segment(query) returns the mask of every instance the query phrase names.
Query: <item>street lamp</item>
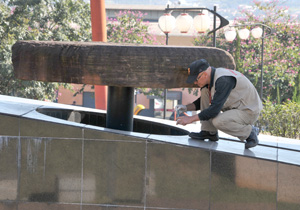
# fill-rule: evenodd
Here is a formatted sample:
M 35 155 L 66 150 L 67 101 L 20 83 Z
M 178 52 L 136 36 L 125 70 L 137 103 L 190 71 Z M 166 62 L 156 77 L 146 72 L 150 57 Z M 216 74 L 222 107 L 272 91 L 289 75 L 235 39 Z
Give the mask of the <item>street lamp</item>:
M 168 35 L 176 26 L 181 33 L 186 33 L 193 25 L 198 33 L 205 33 L 209 29 L 210 23 L 210 19 L 208 16 L 208 12 L 212 13 L 214 16 L 213 26 L 213 30 L 209 31 L 207 35 L 213 33 L 213 47 L 216 47 L 216 31 L 229 24 L 229 21 L 216 12 L 216 6 L 214 6 L 214 11 L 207 8 L 169 8 L 169 5 L 168 5 L 163 16 L 160 17 L 158 21 L 159 27 L 166 35 L 166 44 L 168 44 Z M 174 11 L 182 11 L 182 13 L 176 18 L 170 14 Z M 190 12 L 188 11 L 195 12 L 199 12 L 198 15 L 193 18 L 186 12 Z M 220 24 L 218 28 L 216 28 L 216 17 L 218 17 L 220 21 Z
M 247 28 L 244 27 L 248 26 L 257 26 L 251 30 L 251 35 L 255 38 L 261 38 L 262 42 L 261 49 L 261 82 L 260 97 L 262 101 L 263 99 L 263 79 L 264 51 L 264 39 L 274 33 L 276 33 L 274 29 L 264 24 L 260 23 L 255 23 L 257 24 L 246 24 L 230 26 L 231 28 L 225 32 L 225 39 L 228 41 L 233 41 L 235 38 L 237 34 L 235 28 L 239 28 L 238 33 L 240 39 L 245 40 L 249 38 L 250 32 Z
M 190 28 L 192 24 L 198 33 L 206 33 L 210 26 L 210 19 L 208 15 L 208 11 L 214 15 L 213 26 L 213 30 L 209 31 L 206 35 L 213 33 L 213 47 L 216 47 L 216 31 L 229 24 L 229 21 L 216 12 L 216 6 L 214 6 L 214 11 L 207 8 L 169 8 L 168 4 L 164 14 L 164 15 L 159 18 L 158 23 L 160 30 L 165 33 L 166 37 L 166 45 L 168 45 L 168 35 L 176 26 L 181 33 L 187 33 Z M 165 120 L 166 112 L 166 107 L 167 91 L 165 88 L 164 93 L 164 112 L 163 117 Z M 181 11 L 182 13 L 176 18 L 170 14 L 174 11 Z M 198 14 L 193 18 L 187 13 L 189 11 L 198 12 Z M 220 21 L 220 25 L 216 29 L 216 17 L 218 17 Z

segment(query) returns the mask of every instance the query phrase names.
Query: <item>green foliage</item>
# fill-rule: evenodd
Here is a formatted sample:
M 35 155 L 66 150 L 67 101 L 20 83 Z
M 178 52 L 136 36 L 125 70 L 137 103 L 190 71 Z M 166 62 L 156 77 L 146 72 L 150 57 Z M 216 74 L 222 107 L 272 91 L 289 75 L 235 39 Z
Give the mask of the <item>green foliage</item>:
M 42 100 L 55 100 L 57 96 L 57 92 L 59 85 L 68 86 L 65 84 L 49 83 L 34 81 L 22 81 L 14 78 L 11 57 L 11 47 L 17 40 L 36 40 L 59 41 L 87 41 L 91 40 L 90 10 L 89 5 L 82 0 L 72 1 L 74 0 L 0 0 L 0 82 L 0 94 L 9 95 Z
M 273 104 L 269 99 L 264 104 L 264 109 L 262 110 L 261 115 L 259 120 L 262 131 L 265 132 L 270 133 L 271 135 L 288 137 L 297 139 L 296 138 L 300 139 L 300 104 L 292 101 L 287 101 L 282 104 Z
M 294 102 L 296 102 L 300 104 L 300 72 L 298 72 L 298 76 L 296 81 L 295 84 L 293 95 L 293 98 L 292 98 Z

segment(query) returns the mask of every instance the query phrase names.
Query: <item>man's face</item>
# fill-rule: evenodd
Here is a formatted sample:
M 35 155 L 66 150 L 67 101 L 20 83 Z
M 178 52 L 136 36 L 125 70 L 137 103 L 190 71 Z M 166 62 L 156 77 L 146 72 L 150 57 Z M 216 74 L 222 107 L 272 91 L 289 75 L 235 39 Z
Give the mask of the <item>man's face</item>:
M 199 73 L 197 78 L 194 83 L 195 84 L 199 86 L 201 88 L 205 86 L 206 84 L 207 86 L 207 81 L 206 83 L 207 78 L 207 74 L 206 72 L 202 72 L 200 73 Z

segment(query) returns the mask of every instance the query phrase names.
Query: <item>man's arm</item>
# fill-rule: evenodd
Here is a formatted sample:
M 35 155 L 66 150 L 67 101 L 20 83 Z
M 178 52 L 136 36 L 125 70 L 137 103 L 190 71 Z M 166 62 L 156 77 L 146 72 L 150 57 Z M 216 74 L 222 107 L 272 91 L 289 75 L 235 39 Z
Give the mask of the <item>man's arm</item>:
M 206 109 L 201 111 L 198 115 L 188 116 L 183 116 L 178 118 L 177 123 L 177 124 L 186 125 L 196 121 L 203 120 L 208 120 L 217 116 L 220 112 L 229 95 L 231 91 L 235 86 L 236 84 L 236 80 L 234 77 L 228 76 L 223 76 L 218 79 L 215 84 L 215 89 L 216 91 L 213 99 L 210 106 Z

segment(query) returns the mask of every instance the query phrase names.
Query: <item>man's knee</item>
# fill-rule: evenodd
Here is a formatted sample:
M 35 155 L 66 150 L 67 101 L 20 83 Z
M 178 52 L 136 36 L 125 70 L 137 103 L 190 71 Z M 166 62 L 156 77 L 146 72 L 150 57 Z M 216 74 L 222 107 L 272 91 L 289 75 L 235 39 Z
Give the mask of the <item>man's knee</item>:
M 217 116 L 218 117 L 216 117 L 212 119 L 212 123 L 214 126 L 215 127 L 218 129 L 222 128 L 222 126 L 223 128 L 225 124 L 226 126 L 227 120 Z

